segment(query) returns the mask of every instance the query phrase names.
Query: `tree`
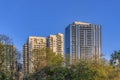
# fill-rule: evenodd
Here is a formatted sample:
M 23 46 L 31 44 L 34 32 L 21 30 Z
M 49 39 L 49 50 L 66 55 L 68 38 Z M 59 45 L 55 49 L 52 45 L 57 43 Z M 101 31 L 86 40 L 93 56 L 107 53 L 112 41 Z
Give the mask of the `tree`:
M 45 49 L 35 49 L 32 51 L 32 55 L 31 59 L 34 71 L 36 72 L 37 71 L 44 67 L 45 67 L 46 63 L 45 57 L 46 57 Z
M 14 71 L 13 73 L 14 66 L 12 65 L 15 60 L 15 58 L 13 56 L 16 54 L 14 49 L 15 49 L 11 40 L 8 36 L 0 34 L 0 75 L 5 77 L 3 78 L 5 79 L 2 79 L 3 77 L 0 78 L 3 80 L 12 79 L 13 79 Z
M 4 60 L 4 54 L 3 53 L 4 49 L 4 45 L 1 43 L 0 44 L 0 71 L 1 71 L 3 66 Z
M 110 64 L 114 66 L 119 66 L 120 68 L 120 63 L 119 65 L 120 61 L 120 50 L 118 51 L 113 51 L 115 52 L 111 54 Z
M 61 55 L 57 54 L 57 55 L 51 50 L 47 48 L 42 48 L 44 49 L 34 49 L 32 52 L 32 59 L 31 57 L 32 64 L 34 68 L 34 71 L 37 71 L 45 67 L 46 66 L 59 66 L 57 65 L 61 66 L 63 63 L 63 57 Z
M 15 80 L 21 80 L 21 76 L 22 78 L 23 76 L 22 73 L 23 75 L 22 70 L 22 65 L 21 60 L 22 56 L 20 51 L 17 49 L 16 50 L 16 70 L 15 74 L 16 78 Z
M 5 69 L 4 66 L 5 68 L 4 61 L 5 61 L 4 58 L 4 52 L 3 54 L 4 50 L 4 46 L 1 42 L 0 45 L 0 80 L 5 79 L 5 75 L 6 77 L 5 73 Z
M 50 49 L 48 48 L 46 48 L 46 65 L 49 66 L 63 66 L 63 60 L 64 62 L 63 58 L 61 54 L 57 54 Z
M 7 36 L 3 34 L 0 34 L 0 43 L 4 44 L 5 45 L 12 45 L 13 43 L 11 39 Z

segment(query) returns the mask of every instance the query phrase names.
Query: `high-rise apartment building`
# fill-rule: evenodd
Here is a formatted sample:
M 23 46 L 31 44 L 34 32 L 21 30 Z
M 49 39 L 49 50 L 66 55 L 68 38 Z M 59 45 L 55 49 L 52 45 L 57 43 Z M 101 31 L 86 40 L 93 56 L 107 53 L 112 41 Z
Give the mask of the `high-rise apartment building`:
M 46 38 L 47 37 L 40 37 L 30 36 L 27 41 L 27 43 L 23 45 L 23 56 L 24 70 L 24 74 L 25 74 L 29 73 L 34 72 L 32 61 L 34 58 L 32 55 L 33 55 L 32 52 L 34 49 L 50 48 L 52 51 L 56 53 L 57 54 L 55 55 L 60 54 L 63 56 L 64 50 L 64 38 L 63 34 L 59 33 L 55 35 L 51 35 Z M 46 56 L 44 55 L 43 55 L 44 57 Z
M 57 52 L 57 47 L 56 49 L 57 45 L 57 39 L 56 35 L 51 35 L 49 36 L 48 37 L 47 41 L 47 45 L 53 52 Z
M 96 60 L 100 59 L 101 53 L 101 25 L 97 25 L 89 23 L 79 22 L 74 22 L 71 24 L 67 26 L 69 27 L 66 27 L 65 32 L 65 49 L 66 59 L 68 62 L 68 64 L 72 64 L 77 63 L 80 59 L 85 60 Z
M 57 54 L 59 54 L 63 56 L 64 54 L 64 35 L 60 33 L 59 33 L 55 35 L 50 35 L 48 38 L 47 44 L 48 48 L 49 48 L 54 52 Z
M 29 59 L 28 48 L 27 44 L 24 44 L 23 47 L 23 68 L 24 74 L 30 73 L 29 72 Z
M 30 73 L 34 71 L 32 61 L 33 59 L 32 55 L 32 51 L 35 49 L 39 49 L 46 48 L 46 38 L 44 37 L 42 37 L 30 36 L 28 39 L 26 44 L 24 44 L 23 49 L 23 56 L 24 70 L 24 74 Z

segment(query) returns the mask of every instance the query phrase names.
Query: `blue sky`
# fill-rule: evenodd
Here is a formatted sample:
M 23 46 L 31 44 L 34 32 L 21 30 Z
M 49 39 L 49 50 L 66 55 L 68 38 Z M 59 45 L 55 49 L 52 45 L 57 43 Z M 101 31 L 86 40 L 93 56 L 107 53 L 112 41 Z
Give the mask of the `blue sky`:
M 90 23 L 97 24 L 101 24 L 102 26 L 102 51 L 107 59 L 109 59 L 111 53 L 115 50 L 119 50 L 120 48 L 120 23 L 120 0 L 0 0 L 0 34 L 5 34 L 12 38 L 15 45 L 19 50 L 22 50 L 22 46 L 26 41 L 29 35 L 38 36 L 47 36 L 50 34 L 55 34 L 59 32 L 64 33 L 65 31 L 65 27 L 69 24 L 75 21 L 89 22 Z

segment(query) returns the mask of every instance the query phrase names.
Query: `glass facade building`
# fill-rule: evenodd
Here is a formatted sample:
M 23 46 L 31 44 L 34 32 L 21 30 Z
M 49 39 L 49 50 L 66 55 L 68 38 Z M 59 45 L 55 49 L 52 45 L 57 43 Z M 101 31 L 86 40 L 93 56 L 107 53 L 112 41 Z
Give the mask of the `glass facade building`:
M 77 63 L 80 59 L 85 60 L 99 60 L 101 55 L 101 25 L 97 25 L 89 23 L 79 22 L 74 22 L 71 24 L 67 26 L 69 27 L 66 27 L 65 32 L 65 57 L 68 63 L 71 64 Z

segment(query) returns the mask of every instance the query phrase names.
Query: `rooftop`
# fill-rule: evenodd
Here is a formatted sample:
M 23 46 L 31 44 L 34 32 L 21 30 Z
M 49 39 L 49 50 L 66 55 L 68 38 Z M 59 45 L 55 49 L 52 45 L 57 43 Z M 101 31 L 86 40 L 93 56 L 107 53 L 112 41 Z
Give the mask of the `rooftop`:
M 79 24 L 88 25 L 92 23 L 88 23 L 75 21 L 76 22 L 72 22 L 74 23 L 72 24 L 81 25 Z
M 41 38 L 45 39 L 47 37 L 35 36 L 29 36 L 29 38 Z

